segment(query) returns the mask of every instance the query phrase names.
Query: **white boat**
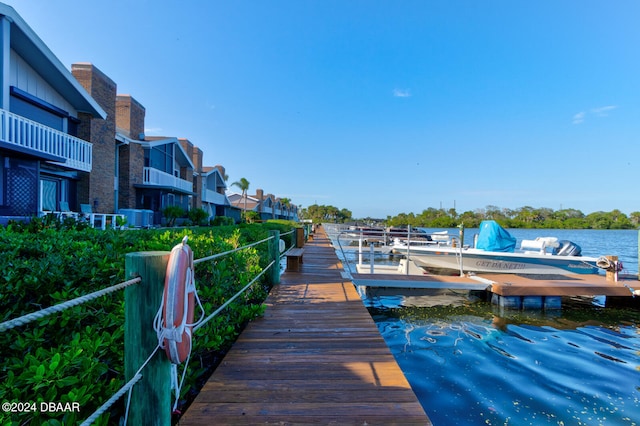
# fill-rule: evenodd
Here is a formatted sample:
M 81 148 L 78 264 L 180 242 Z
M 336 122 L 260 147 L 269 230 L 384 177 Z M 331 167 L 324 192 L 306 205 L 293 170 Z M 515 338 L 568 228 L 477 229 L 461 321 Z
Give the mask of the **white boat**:
M 437 272 L 448 271 L 487 273 L 541 274 L 597 274 L 604 268 L 612 266 L 606 258 L 581 256 L 581 248 L 574 243 L 566 240 L 559 241 L 554 237 L 540 237 L 533 240 L 522 240 L 520 248 L 516 249 L 516 239 L 494 221 L 483 221 L 474 247 L 461 246 L 454 238 L 445 244 L 430 245 L 406 243 L 406 241 L 396 240 L 392 248 L 393 253 L 405 255 L 424 270 Z
M 448 233 L 448 232 L 449 231 L 445 230 L 443 231 L 439 231 L 433 232 L 429 234 L 432 240 L 435 241 L 449 241 L 451 237 Z

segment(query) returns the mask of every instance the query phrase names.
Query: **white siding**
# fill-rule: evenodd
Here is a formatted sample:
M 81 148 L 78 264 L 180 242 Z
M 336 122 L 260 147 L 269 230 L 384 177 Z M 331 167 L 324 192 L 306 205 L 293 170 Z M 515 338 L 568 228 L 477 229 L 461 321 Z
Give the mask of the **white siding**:
M 12 49 L 10 63 L 10 85 L 14 86 L 67 112 L 74 117 L 78 116 L 77 111 L 57 92 L 20 56 Z

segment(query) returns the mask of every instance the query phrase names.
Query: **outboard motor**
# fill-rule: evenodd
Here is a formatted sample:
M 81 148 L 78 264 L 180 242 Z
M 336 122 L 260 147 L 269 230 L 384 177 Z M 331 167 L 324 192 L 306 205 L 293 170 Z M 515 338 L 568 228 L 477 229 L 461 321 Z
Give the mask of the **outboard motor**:
M 566 240 L 560 240 L 558 243 L 558 247 L 554 248 L 553 255 L 564 256 L 581 256 L 581 247 L 574 243 L 570 241 Z

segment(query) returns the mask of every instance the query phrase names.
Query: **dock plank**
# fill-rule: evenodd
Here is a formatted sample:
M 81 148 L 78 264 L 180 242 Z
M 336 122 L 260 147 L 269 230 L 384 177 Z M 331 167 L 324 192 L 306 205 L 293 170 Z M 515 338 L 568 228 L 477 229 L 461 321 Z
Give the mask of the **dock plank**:
M 281 278 L 281 284 L 274 287 L 266 302 L 267 308 L 264 316 L 248 325 L 180 421 L 180 425 L 294 424 L 387 425 L 427 425 L 431 423 L 379 332 L 351 282 L 342 278 L 342 266 L 322 229 L 305 246 L 305 261 L 296 272 L 285 272 Z

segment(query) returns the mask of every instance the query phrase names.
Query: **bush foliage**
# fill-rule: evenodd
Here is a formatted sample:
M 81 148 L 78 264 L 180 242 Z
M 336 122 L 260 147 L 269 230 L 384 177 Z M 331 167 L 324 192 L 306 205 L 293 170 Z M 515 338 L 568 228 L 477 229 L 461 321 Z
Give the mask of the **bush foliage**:
M 30 225 L 13 224 L 0 229 L 0 241 L 3 251 L 0 261 L 0 323 L 98 290 L 125 281 L 124 260 L 127 253 L 141 251 L 168 251 L 187 234 L 196 259 L 232 249 L 266 238 L 270 229 L 276 229 L 283 233 L 291 229 L 290 225 L 277 223 L 160 230 L 105 231 L 35 219 Z M 118 291 L 90 302 L 0 333 L 0 401 L 36 403 L 39 408 L 41 402 L 79 403 L 81 412 L 51 413 L 14 413 L 0 412 L 0 424 L 74 424 L 88 417 L 124 384 L 124 292 Z M 184 401 L 194 395 L 246 323 L 260 314 L 270 286 L 264 277 L 217 317 L 198 330 L 182 395 Z M 199 263 L 195 270 L 198 292 L 207 316 L 253 279 L 269 262 L 266 243 L 212 261 Z M 111 410 L 100 417 L 95 424 L 117 424 L 125 409 L 122 398 Z M 283 237 L 291 246 L 291 235 Z

